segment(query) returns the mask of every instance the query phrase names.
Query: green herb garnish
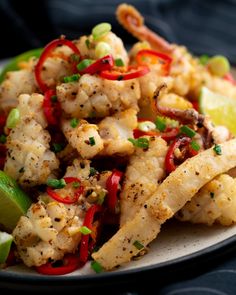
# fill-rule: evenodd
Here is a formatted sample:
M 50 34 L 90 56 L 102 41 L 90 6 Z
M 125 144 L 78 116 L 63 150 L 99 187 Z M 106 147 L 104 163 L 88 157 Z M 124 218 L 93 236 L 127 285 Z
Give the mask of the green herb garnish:
M 135 146 L 141 148 L 147 149 L 149 146 L 149 140 L 146 138 L 137 138 L 139 139 L 128 138 L 129 141 Z

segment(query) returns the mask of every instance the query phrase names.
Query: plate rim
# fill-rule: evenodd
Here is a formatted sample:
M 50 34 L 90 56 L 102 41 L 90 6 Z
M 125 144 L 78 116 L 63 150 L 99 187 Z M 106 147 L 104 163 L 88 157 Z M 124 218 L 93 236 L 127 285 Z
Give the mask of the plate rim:
M 168 272 L 176 272 L 188 270 L 193 264 L 196 266 L 203 264 L 203 265 L 217 257 L 222 257 L 236 249 L 236 234 L 210 246 L 189 254 L 163 262 L 151 265 L 143 266 L 130 269 L 125 269 L 118 272 L 108 271 L 100 273 L 89 274 L 69 276 L 64 275 L 54 276 L 49 276 L 45 275 L 39 276 L 32 274 L 22 273 L 13 271 L 9 272 L 4 270 L 0 270 L 0 286 L 6 287 L 12 289 L 21 287 L 25 290 L 29 290 L 33 286 L 44 287 L 52 284 L 59 289 L 64 288 L 68 289 L 68 283 L 72 287 L 82 287 L 80 288 L 89 287 L 98 287 L 105 284 L 108 285 L 116 283 L 125 283 L 131 280 L 135 274 L 135 276 L 144 275 L 151 272 L 155 272 L 158 276 L 162 273 L 163 276 Z M 39 285 L 43 283 L 43 286 Z

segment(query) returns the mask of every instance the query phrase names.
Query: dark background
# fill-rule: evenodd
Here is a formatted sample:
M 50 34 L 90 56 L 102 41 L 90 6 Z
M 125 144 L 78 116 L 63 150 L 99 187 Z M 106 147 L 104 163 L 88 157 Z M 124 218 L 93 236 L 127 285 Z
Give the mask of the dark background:
M 121 36 L 128 45 L 134 42 L 134 39 L 124 31 L 118 23 L 115 17 L 115 10 L 118 4 L 124 1 L 116 0 L 51 0 L 29 1 L 0 0 L 0 17 L 1 35 L 0 58 L 5 58 L 13 56 L 30 49 L 44 46 L 51 40 L 64 33 L 68 39 L 77 38 L 83 34 L 89 34 L 93 26 L 98 23 L 104 21 L 110 22 L 113 27 L 113 31 Z M 129 1 L 125 2 L 135 5 L 142 13 L 145 17 L 146 24 L 161 35 L 171 42 L 186 45 L 193 54 L 222 54 L 228 57 L 232 63 L 236 64 L 236 0 L 137 0 Z

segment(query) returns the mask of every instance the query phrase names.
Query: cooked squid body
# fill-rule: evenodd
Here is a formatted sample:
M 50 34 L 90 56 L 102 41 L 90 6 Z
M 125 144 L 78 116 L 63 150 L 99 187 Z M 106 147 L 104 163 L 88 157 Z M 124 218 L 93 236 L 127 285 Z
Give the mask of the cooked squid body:
M 129 109 L 122 112 L 117 113 L 112 116 L 104 118 L 98 125 L 99 133 L 102 139 L 103 139 L 104 147 L 100 154 L 109 156 L 114 155 L 131 155 L 134 151 L 134 147 L 132 143 L 127 138 L 133 138 L 133 129 L 137 128 L 137 111 L 133 109 Z
M 11 129 L 10 133 L 7 138 L 7 147 L 8 151 L 4 171 L 19 182 L 23 186 L 33 186 L 45 183 L 50 174 L 59 167 L 59 163 L 54 153 L 49 148 L 50 136 L 48 131 L 44 130 L 42 126 L 46 127 L 46 122 L 41 107 L 43 100 L 43 96 L 38 94 L 34 94 L 32 95 L 23 95 L 19 96 L 19 103 L 18 107 L 20 114 L 20 120 L 15 127 Z M 31 112 L 28 112 L 29 108 Z
M 102 150 L 104 145 L 102 140 L 98 132 L 98 128 L 97 125 L 88 123 L 86 120 L 81 120 L 79 121 L 77 126 L 73 128 L 71 125 L 71 121 L 69 120 L 63 120 L 62 123 L 62 128 L 63 132 L 71 146 L 77 150 L 79 154 L 82 158 L 88 158 L 86 159 L 92 158 L 96 155 Z
M 98 48 L 99 45 L 102 41 L 102 43 L 106 43 L 105 45 L 107 49 L 106 54 L 104 55 L 111 54 L 115 60 L 116 59 L 121 58 L 125 65 L 127 65 L 129 60 L 128 55 L 128 54 L 125 48 L 122 40 L 117 35 L 112 32 L 110 32 L 100 37 L 98 40 L 94 40 L 93 36 L 91 35 L 87 36 L 83 36 L 77 41 L 76 42 L 76 46 L 79 48 L 81 55 L 87 58 L 93 59 L 97 59 L 103 56 L 98 56 L 96 53 L 96 47 Z
M 28 68 L 30 69 L 24 69 L 17 71 L 8 72 L 5 79 L 0 86 L 0 110 L 2 110 L 6 113 L 7 113 L 13 108 L 17 106 L 18 102 L 17 98 L 21 94 L 31 94 L 37 90 L 36 82 L 34 77 L 33 68 Z
M 77 205 L 66 205 L 53 201 L 46 204 L 41 201 L 36 202 L 29 209 L 26 216 L 22 216 L 19 221 L 12 234 L 13 234 L 14 241 L 17 247 L 18 254 L 24 263 L 28 266 L 39 266 L 46 263 L 50 260 L 57 260 L 62 259 L 65 254 L 75 252 L 80 241 L 81 236 L 80 229 L 82 225 L 82 221 L 77 215 Z
M 125 173 L 123 185 L 120 195 L 121 214 L 120 219 L 120 225 L 121 227 L 127 222 L 133 219 L 136 213 L 140 210 L 147 199 L 156 191 L 160 181 L 165 177 L 165 172 L 164 161 L 167 150 L 167 145 L 165 141 L 159 137 L 150 137 L 149 140 L 149 146 L 148 150 L 144 150 L 140 148 L 135 148 L 134 154 L 130 157 L 128 166 Z
M 178 220 L 183 221 L 189 221 L 193 223 L 201 223 L 211 225 L 214 223 L 219 223 L 225 226 L 228 226 L 236 222 L 236 180 L 228 175 L 226 174 L 222 174 L 211 181 L 201 188 L 199 192 L 188 202 L 185 205 L 175 216 Z
M 67 115 L 79 118 L 86 118 L 95 117 L 102 118 L 118 111 L 122 111 L 131 108 L 138 110 L 138 101 L 140 98 L 140 87 L 137 79 L 133 79 L 125 81 L 113 81 L 104 79 L 95 75 L 84 74 L 79 80 L 78 82 L 70 83 L 64 83 L 57 87 L 57 95 L 63 109 Z
M 33 95 L 25 94 L 23 94 L 18 97 L 18 103 L 17 107 L 20 113 L 20 118 L 27 117 L 29 117 L 33 119 L 38 123 L 44 128 L 48 127 L 47 126 L 47 122 L 46 118 L 44 114 L 43 107 L 44 96 L 40 94 L 36 93 L 31 94 Z
M 91 256 L 102 265 L 107 270 L 114 268 L 116 266 L 129 261 L 131 258 L 139 253 L 141 249 L 135 246 L 137 241 L 145 247 L 156 237 L 160 230 L 161 225 L 168 219 L 172 217 L 178 211 L 207 183 L 217 176 L 236 166 L 236 156 L 235 152 L 236 144 L 236 138 L 221 144 L 222 155 L 217 155 L 212 148 L 205 150 L 194 157 L 186 160 L 161 183 L 153 194 L 144 204 L 141 210 L 136 214 L 132 220 L 124 224 L 117 233 L 96 252 Z

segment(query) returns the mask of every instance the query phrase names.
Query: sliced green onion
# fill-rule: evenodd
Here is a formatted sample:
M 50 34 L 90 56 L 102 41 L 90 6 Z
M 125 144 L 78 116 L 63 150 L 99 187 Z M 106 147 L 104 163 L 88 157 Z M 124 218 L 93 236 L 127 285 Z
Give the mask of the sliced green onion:
M 95 54 L 96 58 L 101 58 L 109 54 L 110 54 L 111 50 L 111 46 L 108 43 L 104 42 L 100 42 L 96 45 L 95 50 Z
M 209 60 L 209 56 L 205 54 L 203 56 L 202 54 L 199 58 L 199 62 L 203 65 L 206 65 Z
M 80 76 L 80 74 L 76 73 L 78 74 L 76 74 L 69 76 L 64 77 L 64 82 L 66 83 L 75 82 L 79 80 Z
M 85 41 L 85 43 L 88 49 L 90 49 L 90 40 L 87 38 Z
M 73 118 L 72 120 L 71 118 L 70 125 L 72 128 L 76 128 L 77 127 L 79 123 L 79 119 L 75 118 Z
M 195 141 L 191 141 L 190 145 L 193 150 L 198 151 L 200 150 L 200 145 Z
M 80 229 L 80 231 L 83 235 L 87 235 L 92 233 L 92 230 L 90 229 L 86 226 L 82 226 Z
M 89 143 L 92 147 L 93 146 L 96 144 L 94 137 L 89 137 Z
M 192 129 L 186 125 L 184 125 L 180 127 L 180 131 L 185 134 L 189 137 L 191 138 L 195 136 L 196 134 L 196 132 Z
M 129 138 L 127 139 L 135 146 L 141 148 L 147 149 L 149 146 L 149 140 L 146 138 L 141 138 L 141 137 L 137 139 Z
M 121 58 L 117 58 L 116 60 L 115 58 L 115 65 L 119 67 L 121 67 L 125 66 L 124 62 Z
M 91 268 L 97 273 L 101 273 L 103 271 L 103 267 L 96 261 L 92 261 L 91 264 Z
M 216 144 L 215 145 L 213 149 L 217 155 L 222 155 L 222 150 L 220 145 Z
M 93 60 L 89 59 L 85 59 L 83 60 L 77 65 L 77 69 L 80 71 L 84 70 L 86 68 L 93 63 Z
M 60 189 L 60 188 L 64 188 L 66 185 L 66 183 L 64 179 L 58 179 L 60 180 L 54 179 L 48 179 L 47 181 L 47 185 L 53 188 Z
M 162 132 L 163 131 L 167 128 L 166 127 L 165 119 L 161 117 L 157 117 L 155 121 L 156 128 L 160 131 Z
M 0 143 L 5 144 L 6 142 L 6 137 L 3 133 L 0 137 Z
M 57 153 L 63 150 L 64 148 L 64 144 L 58 143 L 53 143 L 52 148 L 53 146 L 53 150 L 56 154 Z
M 230 64 L 227 58 L 223 56 L 219 55 L 217 55 L 209 59 L 208 63 L 207 61 L 207 66 L 209 70 L 213 75 L 218 75 L 216 76 L 222 77 L 227 74 L 230 70 Z
M 90 167 L 90 172 L 89 177 L 94 176 L 97 172 L 97 171 L 94 167 Z
M 144 248 L 144 247 L 140 241 L 136 240 L 133 244 L 138 250 L 140 250 Z
M 52 96 L 51 97 L 51 101 L 53 102 L 57 102 L 57 97 L 58 96 L 54 95 Z
M 79 62 L 80 58 L 80 56 L 76 54 L 72 54 L 70 57 L 70 59 L 74 62 Z
M 106 192 L 105 191 L 101 191 L 98 196 L 97 203 L 97 204 L 102 205 L 104 201 L 106 196 Z
M 103 22 L 105 23 L 101 23 L 97 25 L 92 29 L 92 33 L 94 40 L 97 40 L 101 38 L 102 37 L 103 37 L 110 32 L 112 28 L 110 23 L 109 23 Z
M 79 183 L 81 182 L 75 181 L 74 181 L 72 185 L 74 189 L 75 188 L 79 188 L 81 184 Z
M 6 123 L 6 127 L 11 129 L 15 127 L 19 121 L 20 119 L 20 113 L 18 109 L 17 108 L 13 108 L 10 112 L 7 118 Z
M 157 127 L 156 126 L 153 122 L 149 121 L 142 121 L 144 122 L 139 122 L 138 125 L 138 129 L 145 132 L 152 130 L 153 130 Z

